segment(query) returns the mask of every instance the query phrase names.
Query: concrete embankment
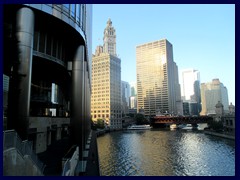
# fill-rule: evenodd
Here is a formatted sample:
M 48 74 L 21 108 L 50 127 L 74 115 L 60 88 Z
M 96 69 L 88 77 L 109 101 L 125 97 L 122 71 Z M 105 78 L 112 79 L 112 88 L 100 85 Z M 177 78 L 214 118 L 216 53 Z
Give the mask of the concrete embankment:
M 204 133 L 210 135 L 221 137 L 229 139 L 235 140 L 235 137 L 232 135 L 221 133 L 211 131 L 205 130 L 204 129 Z

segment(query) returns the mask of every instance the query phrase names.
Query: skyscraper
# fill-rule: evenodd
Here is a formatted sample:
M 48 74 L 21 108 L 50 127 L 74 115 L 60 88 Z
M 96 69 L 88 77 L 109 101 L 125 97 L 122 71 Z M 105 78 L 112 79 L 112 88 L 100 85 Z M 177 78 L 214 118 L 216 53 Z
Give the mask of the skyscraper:
M 95 54 L 92 59 L 92 89 L 91 108 L 92 120 L 96 121 L 100 119 L 104 120 L 107 125 L 112 129 L 118 129 L 122 128 L 122 123 L 121 116 L 122 118 L 121 105 L 121 61 L 116 55 L 116 34 L 114 27 L 112 26 L 112 22 L 110 19 L 107 21 L 107 25 L 104 31 L 104 46 L 98 46 Z
M 137 109 L 137 96 L 136 98 L 137 94 L 137 86 L 136 82 L 131 82 L 130 84 L 130 88 L 131 92 L 130 95 L 131 95 L 129 99 L 131 100 L 129 100 L 130 106 L 130 108 L 133 109 Z
M 211 114 L 215 113 L 215 107 L 219 100 L 223 105 L 224 111 L 228 111 L 229 104 L 228 97 L 228 93 L 227 88 L 218 80 L 220 79 L 213 79 L 212 82 L 205 83 L 201 83 L 201 96 L 202 108 L 201 115 L 204 115 Z
M 56 145 L 55 141 L 61 142 L 69 141 L 60 148 L 56 148 L 51 159 L 62 160 L 62 153 L 67 153 L 70 148 L 72 153 L 72 147 L 78 148 L 78 157 L 74 156 L 76 164 L 85 160 L 84 153 L 88 152 L 92 145 L 85 147 L 94 139 L 92 135 L 91 126 L 90 98 L 91 96 L 91 73 L 92 19 L 92 5 L 88 4 L 18 4 L 5 4 L 3 7 L 3 38 L 4 56 L 3 60 L 4 88 L 4 105 L 5 109 L 4 118 L 7 122 L 4 130 L 11 130 L 5 132 L 13 137 L 3 141 L 7 153 L 4 153 L 4 175 L 28 175 L 33 173 L 30 169 L 35 169 L 40 164 L 33 152 L 41 156 L 44 164 L 46 163 L 45 171 L 41 166 L 39 169 L 48 175 L 52 173 L 55 175 L 62 172 L 59 168 L 48 170 L 49 166 L 46 162 L 48 158 L 46 151 L 50 148 Z M 11 162 L 12 156 L 6 148 L 8 149 L 17 148 L 14 157 L 20 161 Z M 75 166 L 66 166 L 63 169 L 67 172 L 71 171 L 77 174 L 79 170 L 74 171 Z M 22 140 L 26 140 L 23 145 L 12 130 L 15 130 Z M 15 144 L 19 141 L 18 146 L 9 146 L 9 144 Z M 13 168 L 9 171 L 10 163 Z M 21 165 L 26 172 L 22 172 Z M 22 158 L 26 156 L 27 154 L 29 158 Z M 54 162 L 50 166 L 55 166 Z M 68 154 L 70 158 L 72 154 Z M 85 167 L 82 172 L 86 170 Z
M 180 86 L 178 80 L 178 69 L 176 64 L 173 60 L 173 53 L 172 44 L 165 39 L 152 42 L 137 46 L 136 51 L 137 73 L 137 107 L 139 112 L 139 109 L 144 109 L 145 115 L 154 115 L 158 112 L 165 113 L 171 113 L 178 114 L 177 103 L 180 99 Z
M 130 97 L 129 99 L 130 95 L 130 86 L 128 82 L 122 81 L 121 84 L 122 92 L 121 90 L 122 102 L 122 113 L 124 114 L 128 114 L 129 111 L 128 110 L 130 106 Z
M 194 111 L 191 110 L 191 107 L 190 110 L 189 111 L 190 115 L 199 115 L 199 114 L 201 111 L 201 103 L 200 84 L 200 74 L 198 70 L 190 69 L 186 69 L 182 71 L 182 83 L 181 90 L 182 100 L 189 103 L 189 105 L 192 105 L 196 106 Z M 188 106 L 190 107 L 192 106 Z
M 182 100 L 192 100 L 196 101 L 196 96 L 195 92 L 194 85 L 196 81 L 200 81 L 200 75 L 199 71 L 192 69 L 187 69 L 182 71 L 182 83 L 181 90 Z M 199 88 L 200 90 L 200 87 Z
M 136 82 L 131 82 L 130 84 L 131 94 L 129 95 L 133 96 L 136 96 L 137 94 L 137 86 Z

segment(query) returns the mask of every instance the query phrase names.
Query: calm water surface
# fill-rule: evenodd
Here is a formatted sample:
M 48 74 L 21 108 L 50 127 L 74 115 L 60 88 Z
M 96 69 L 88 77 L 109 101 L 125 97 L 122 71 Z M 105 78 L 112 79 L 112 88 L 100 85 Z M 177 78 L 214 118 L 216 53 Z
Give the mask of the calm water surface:
M 198 131 L 184 131 L 178 130 L 174 131 L 158 129 L 151 130 L 137 130 L 112 132 L 99 137 L 97 140 L 98 144 L 99 160 L 101 175 L 104 176 L 235 176 L 235 141 L 208 135 L 206 135 L 202 132 Z

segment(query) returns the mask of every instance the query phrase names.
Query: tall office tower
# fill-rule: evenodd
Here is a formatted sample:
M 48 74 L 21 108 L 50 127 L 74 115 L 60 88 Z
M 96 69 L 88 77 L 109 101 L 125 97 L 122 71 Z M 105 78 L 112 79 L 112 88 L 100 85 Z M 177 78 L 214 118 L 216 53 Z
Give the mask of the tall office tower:
M 214 114 L 215 114 L 215 107 L 219 100 L 223 105 L 225 107 L 223 107 L 225 112 L 228 112 L 229 105 L 227 88 L 218 80 L 220 79 L 213 79 L 212 82 L 205 83 L 201 83 L 201 96 L 202 108 L 201 115 Z
M 114 27 L 113 29 L 111 20 L 108 20 L 107 26 L 104 31 L 104 43 L 105 47 L 103 52 L 95 54 L 92 59 L 92 87 L 91 108 L 92 120 L 96 121 L 99 119 L 103 119 L 110 129 L 118 129 L 122 128 L 122 123 L 121 116 L 122 118 L 121 105 L 121 61 L 116 55 L 115 47 L 115 43 L 111 47 L 105 44 L 112 44 L 110 42 L 116 42 L 116 37 Z M 97 50 L 96 52 L 102 52 L 98 50 Z M 103 48 L 97 47 L 99 49 Z
M 137 86 L 136 82 L 131 82 L 130 85 L 130 92 L 131 90 L 130 95 L 129 101 L 130 105 L 129 103 L 130 109 L 137 109 L 137 96 L 136 98 L 137 94 Z
M 47 150 L 49 146 L 54 146 L 56 141 L 60 142 L 70 140 L 64 147 L 58 148 L 53 156 L 55 160 L 54 155 L 64 153 L 64 149 L 67 149 L 65 153 L 71 148 L 66 146 L 73 146 L 79 148 L 79 153 L 78 162 L 82 162 L 83 158 L 83 152 L 88 151 L 86 146 L 92 138 L 91 133 L 91 115 L 90 108 L 91 86 L 91 60 L 92 54 L 91 50 L 92 28 L 92 5 L 88 4 L 3 4 L 3 40 L 4 54 L 3 63 L 4 85 L 6 90 L 8 99 L 3 103 L 8 107 L 4 119 L 7 119 L 7 126 L 5 130 L 15 130 L 22 140 L 30 140 L 32 143 L 31 149 L 36 153 L 43 153 Z M 9 170 L 4 172 L 4 175 L 16 175 L 23 172 L 17 168 L 15 168 L 14 172 Z M 29 173 L 34 172 L 30 169 L 37 164 L 36 161 L 33 166 L 27 165 Z M 32 156 L 28 158 L 27 162 L 32 162 L 29 158 L 34 157 L 33 162 L 37 158 Z M 17 137 L 13 131 L 9 131 L 12 133 L 12 138 Z M 11 143 L 10 138 L 3 142 Z M 14 167 L 21 167 L 15 164 L 19 162 L 14 162 Z M 67 166 L 66 172 L 70 172 Z M 59 157 L 60 161 L 64 157 Z M 43 158 L 45 161 L 48 157 Z
M 4 5 L 4 76 L 9 77 L 8 106 L 8 129 L 15 129 L 23 139 L 31 139 L 34 143 L 34 148 L 37 153 L 45 151 L 47 146 L 51 144 L 51 140 L 42 141 L 40 137 L 52 136 L 52 142 L 61 138 L 61 128 L 65 126 L 72 127 L 72 134 L 76 133 L 75 143 L 83 143 L 81 139 L 87 140 L 90 129 L 91 116 L 90 112 L 91 60 L 91 38 L 92 6 L 84 4 L 28 4 L 22 5 Z M 52 116 L 51 110 L 55 110 L 57 117 L 62 120 L 57 121 L 46 118 Z M 56 132 L 51 131 L 52 127 L 56 127 Z M 38 127 L 41 123 L 41 128 Z M 78 129 L 82 126 L 83 129 Z
M 182 100 L 192 100 L 196 101 L 196 97 L 194 85 L 196 81 L 199 81 L 200 83 L 200 75 L 199 71 L 192 69 L 187 69 L 182 71 L 182 83 L 181 90 Z M 200 90 L 200 87 L 199 88 Z
M 129 101 L 130 105 L 130 109 L 137 109 L 137 97 L 135 96 L 130 96 Z
M 195 103 L 196 107 L 194 111 L 189 110 L 190 114 L 191 115 L 198 115 L 201 111 L 201 103 L 200 84 L 200 74 L 198 70 L 190 69 L 186 69 L 182 71 L 182 83 L 181 90 L 182 100 L 191 104 Z
M 177 114 L 178 112 L 177 106 L 178 108 L 177 102 L 180 102 L 180 86 L 178 80 L 178 69 L 176 64 L 173 60 L 173 53 L 172 44 L 165 39 L 156 41 L 144 44 L 136 47 L 137 76 L 137 109 L 144 109 L 145 115 L 154 115 L 159 112 L 162 113 L 170 113 Z
M 121 80 L 121 84 L 122 92 L 121 90 L 122 102 L 122 114 L 128 114 L 129 111 L 128 110 L 130 106 L 130 101 L 129 103 L 130 98 L 129 100 L 130 94 L 130 86 L 128 82 L 122 81 Z
M 130 88 L 131 92 L 130 95 L 132 96 L 136 96 L 137 94 L 137 86 L 136 82 L 131 82 L 130 84 Z

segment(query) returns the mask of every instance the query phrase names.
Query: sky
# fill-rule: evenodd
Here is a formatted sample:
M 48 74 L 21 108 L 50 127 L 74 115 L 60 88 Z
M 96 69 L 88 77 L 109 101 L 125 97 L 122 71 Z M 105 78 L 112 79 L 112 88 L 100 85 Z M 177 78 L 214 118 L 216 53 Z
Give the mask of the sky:
M 112 24 L 116 31 L 116 51 L 121 60 L 121 80 L 129 82 L 136 82 L 136 46 L 146 43 L 163 39 L 167 39 L 173 46 L 173 52 L 174 60 L 178 66 L 179 76 L 179 82 L 181 85 L 181 70 L 191 68 L 200 71 L 200 82 L 203 83 L 211 82 L 213 78 L 218 78 L 228 90 L 229 103 L 231 102 L 235 105 L 235 4 L 204 4 L 200 5 L 194 4 L 190 5 L 184 4 L 120 4 L 93 4 L 93 10 L 92 33 L 92 53 L 94 54 L 97 45 L 103 45 L 103 33 L 108 19 L 112 19 Z

